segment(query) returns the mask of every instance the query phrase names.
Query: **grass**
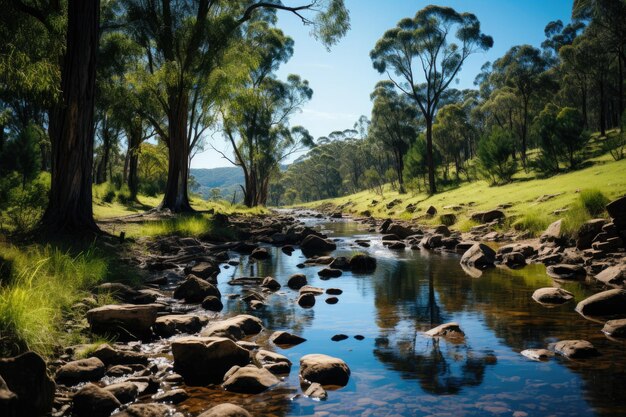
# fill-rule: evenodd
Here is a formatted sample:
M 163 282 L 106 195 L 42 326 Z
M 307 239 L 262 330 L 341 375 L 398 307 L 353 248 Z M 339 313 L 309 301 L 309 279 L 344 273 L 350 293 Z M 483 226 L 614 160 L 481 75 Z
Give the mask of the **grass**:
M 597 208 L 604 205 L 604 201 L 615 199 L 626 194 L 626 160 L 614 161 L 609 154 L 603 154 L 589 160 L 586 168 L 543 179 L 536 178 L 530 173 L 520 172 L 512 183 L 501 186 L 489 186 L 488 182 L 482 180 L 464 184 L 431 196 L 424 193 L 401 194 L 386 187 L 383 196 L 368 190 L 344 197 L 305 204 L 306 207 L 335 206 L 347 213 L 362 215 L 367 209 L 374 217 L 383 218 L 388 217 L 413 220 L 421 224 L 434 225 L 439 223 L 439 215 L 431 217 L 425 215 L 426 209 L 432 205 L 438 210 L 438 214 L 451 212 L 456 214 L 457 220 L 453 227 L 462 231 L 468 231 L 475 223 L 468 219 L 472 212 L 494 209 L 503 204 L 511 204 L 510 208 L 504 209 L 508 219 L 507 225 L 530 231 L 536 235 L 552 222 L 564 217 L 566 226 L 570 231 L 576 229 L 582 222 L 592 217 L 607 215 L 602 210 L 599 214 Z M 385 206 L 394 199 L 401 199 L 402 203 L 389 210 Z M 417 209 L 412 215 L 404 210 L 408 204 L 416 205 Z M 450 206 L 461 206 L 461 210 L 455 212 Z M 580 205 L 591 208 L 581 209 Z M 568 210 L 559 214 L 558 210 Z M 378 202 L 372 205 L 373 199 Z M 600 189 L 603 197 L 598 194 Z

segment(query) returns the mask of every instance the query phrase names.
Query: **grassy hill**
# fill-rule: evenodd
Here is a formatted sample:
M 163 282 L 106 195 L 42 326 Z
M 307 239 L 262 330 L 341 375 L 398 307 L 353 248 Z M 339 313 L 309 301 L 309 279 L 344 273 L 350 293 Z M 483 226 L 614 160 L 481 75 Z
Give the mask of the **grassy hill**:
M 191 174 L 200 186 L 196 192 L 205 199 L 211 197 L 211 189 L 219 189 L 221 194 L 221 198 L 231 201 L 234 193 L 237 192 L 238 197 L 235 202 L 241 201 L 242 193 L 240 185 L 244 184 L 244 179 L 243 170 L 239 167 L 219 167 L 221 168 L 203 169 L 191 169 Z

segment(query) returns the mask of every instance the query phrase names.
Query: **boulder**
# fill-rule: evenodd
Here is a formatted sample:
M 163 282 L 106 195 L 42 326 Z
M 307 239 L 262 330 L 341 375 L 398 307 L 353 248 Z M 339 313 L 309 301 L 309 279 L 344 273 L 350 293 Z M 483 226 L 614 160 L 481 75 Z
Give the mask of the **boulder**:
M 389 226 L 392 224 L 392 220 L 390 219 L 385 219 L 381 224 L 378 230 L 379 230 L 380 233 L 387 233 Z
M 97 381 L 101 379 L 105 374 L 106 368 L 104 363 L 99 359 L 95 357 L 84 359 L 82 359 L 70 362 L 60 367 L 56 372 L 55 379 L 57 383 L 67 385 L 67 386 L 76 385 L 82 382 Z
M 189 395 L 184 389 L 175 389 L 163 392 L 153 396 L 153 401 L 163 403 L 178 404 L 188 399 Z
M 377 262 L 375 258 L 367 254 L 363 253 L 359 253 L 351 256 L 349 263 L 351 271 L 357 273 L 371 273 L 375 271 L 377 266 Z
M 220 291 L 215 286 L 204 280 L 195 276 L 191 275 L 175 288 L 173 297 L 177 299 L 183 299 L 188 303 L 200 303 L 208 296 L 214 296 L 220 298 L 221 296 Z
M 338 288 L 329 288 L 324 292 L 329 295 L 341 295 L 343 292 L 344 291 Z
M 555 264 L 547 267 L 546 272 L 550 277 L 558 279 L 567 280 L 571 280 L 584 279 L 586 275 L 586 271 L 583 266 L 579 265 L 563 264 Z
M 215 296 L 207 296 L 202 302 L 201 304 L 204 309 L 211 311 L 217 312 L 222 311 L 223 307 L 223 304 L 219 298 Z
M 461 264 L 471 267 L 479 269 L 485 269 L 494 266 L 496 255 L 495 251 L 486 245 L 480 243 L 476 243 L 469 249 L 464 253 L 461 259 Z
M 121 404 L 112 393 L 93 384 L 88 384 L 79 390 L 73 397 L 73 406 L 72 408 L 73 416 L 80 417 L 109 417 L 113 411 L 121 406 Z
M 349 260 L 345 257 L 341 256 L 336 258 L 329 264 L 329 268 L 343 270 L 349 270 L 350 268 Z
M 407 247 L 406 246 L 403 242 L 394 242 L 387 247 L 391 250 L 403 250 Z
M 339 269 L 327 268 L 323 268 L 322 270 L 318 271 L 318 275 L 323 278 L 336 278 L 341 276 L 343 272 Z
M 291 276 L 290 276 L 287 283 L 287 286 L 292 289 L 297 290 L 306 285 L 307 285 L 307 279 L 305 275 L 303 274 L 295 274 Z
M 270 337 L 270 341 L 277 345 L 282 347 L 289 346 L 293 346 L 297 345 L 306 341 L 306 339 L 296 335 L 290 333 L 285 331 L 275 331 Z
M 450 226 L 457 222 L 457 216 L 453 213 L 444 213 L 439 216 L 439 219 L 442 224 Z
M 609 267 L 600 272 L 599 274 L 595 275 L 595 279 L 607 285 L 616 286 L 624 286 L 626 279 L 626 265 L 622 264 Z
M 431 204 L 426 211 L 426 214 L 430 215 L 428 216 L 433 216 L 437 214 L 437 209 L 433 206 Z
M 317 382 L 322 385 L 327 385 L 344 386 L 348 383 L 350 375 L 350 370 L 346 363 L 342 360 L 337 358 L 322 354 L 308 354 L 300 358 L 300 378 L 308 382 L 313 383 Z
M 548 227 L 540 237 L 540 243 L 560 243 L 563 241 L 564 237 L 562 229 L 562 224 L 563 220 L 559 219 L 548 226 Z
M 211 323 L 202 331 L 201 335 L 207 337 L 226 337 L 235 340 L 240 340 L 247 336 L 259 334 L 263 329 L 263 323 L 259 318 L 249 315 L 243 314 L 227 319 Z
M 554 352 L 546 349 L 526 349 L 521 352 L 522 355 L 532 360 L 539 361 L 544 361 L 549 359 L 555 356 Z
M 175 340 L 171 346 L 174 359 L 174 370 L 183 377 L 187 385 L 204 385 L 221 381 L 228 370 L 234 366 L 243 366 L 249 363 L 250 359 L 248 351 L 238 345 L 230 339 L 222 337 L 186 337 Z
M 258 364 L 269 371 L 273 374 L 287 374 L 290 372 L 292 363 L 286 356 L 270 351 L 262 349 L 257 351 L 254 358 Z
M 325 253 L 330 252 L 336 249 L 336 245 L 333 241 L 326 239 L 320 237 L 315 235 L 309 235 L 300 243 L 301 251 L 307 255 Z
M 453 339 L 461 339 L 465 337 L 464 333 L 456 322 L 451 322 L 449 323 L 445 323 L 425 332 L 425 335 L 432 337 L 441 337 Z
M 573 294 L 563 289 L 559 288 L 549 287 L 537 289 L 532 295 L 532 299 L 541 304 L 554 305 L 562 304 L 571 300 L 575 297 Z
M 401 239 L 405 239 L 414 234 L 416 233 L 411 229 L 410 228 L 397 223 L 392 223 L 388 228 L 386 233 L 398 236 Z
M 338 303 L 339 299 L 336 297 L 329 297 L 324 301 L 328 304 L 329 304 L 333 305 Z
M 337 342 L 341 341 L 346 340 L 350 337 L 344 334 L 335 334 L 337 335 L 333 335 L 331 338 L 332 341 Z
M 250 255 L 250 259 L 251 258 L 259 260 L 269 259 L 271 255 L 270 254 L 267 248 L 261 247 L 254 249 Z
M 4 380 L 0 375 L 0 414 L 4 417 L 17 417 L 18 399 L 17 395 L 10 390 Z
M 617 320 L 611 320 L 607 321 L 601 331 L 608 336 L 619 338 L 626 338 L 626 319 L 619 319 Z
M 439 247 L 443 245 L 442 244 L 443 235 L 437 234 L 431 234 L 433 235 L 428 235 L 423 237 L 420 243 L 425 249 L 434 249 Z
M 321 384 L 317 383 L 313 383 L 308 386 L 308 387 L 304 392 L 304 396 L 314 399 L 319 400 L 323 400 L 327 399 L 327 393 L 326 391 Z
M 121 283 L 104 283 L 95 287 L 95 292 L 99 294 L 107 293 L 112 295 L 116 299 L 126 303 L 135 304 L 149 304 L 155 302 L 158 297 L 157 294 L 139 291 Z
M 304 308 L 310 308 L 314 306 L 316 301 L 315 299 L 315 295 L 314 294 L 309 292 L 305 292 L 305 293 L 300 294 L 297 300 L 298 305 L 299 305 Z
M 0 375 L 4 381 L 6 387 L 5 392 L 8 404 L 16 400 L 10 400 L 10 392 L 14 393 L 17 397 L 17 404 L 10 404 L 17 416 L 34 416 L 45 415 L 51 411 L 56 387 L 55 383 L 50 378 L 47 373 L 46 364 L 42 357 L 35 352 L 29 351 L 15 357 L 5 358 L 0 358 Z
M 576 234 L 576 247 L 578 250 L 582 250 L 591 248 L 592 243 L 594 239 L 598 234 L 602 232 L 602 229 L 606 222 L 607 221 L 601 218 L 599 219 L 593 219 L 588 221 L 581 225 Z
M 522 267 L 526 265 L 526 258 L 522 253 L 518 252 L 511 252 L 503 255 L 503 263 L 510 268 L 517 268 Z
M 242 367 L 236 366 L 229 370 L 224 377 L 224 381 L 222 386 L 225 390 L 233 392 L 249 394 L 258 394 L 279 383 L 279 379 L 265 368 L 259 368 L 254 365 L 248 365 Z
M 199 417 L 253 417 L 246 410 L 238 406 L 228 403 L 224 403 L 211 408 L 198 416 Z
M 626 290 L 617 289 L 613 289 L 595 294 L 579 302 L 576 308 L 577 312 L 584 316 L 617 316 L 626 317 Z
M 470 219 L 479 223 L 489 223 L 496 220 L 504 219 L 505 215 L 503 211 L 495 209 L 493 210 L 484 211 L 472 213 Z
M 623 196 L 607 204 L 606 209 L 610 216 L 614 219 L 626 219 L 626 196 Z
M 553 348 L 556 353 L 569 358 L 575 359 L 579 359 L 591 357 L 600 355 L 599 353 L 591 343 L 587 341 L 583 340 L 563 340 L 565 341 L 560 341 L 552 345 Z
M 199 332 L 204 325 L 208 322 L 208 318 L 190 314 L 184 315 L 169 315 L 158 317 L 154 325 L 154 330 L 157 335 L 164 337 L 170 337 L 178 333 L 187 333 L 191 334 Z
M 281 287 L 280 283 L 275 279 L 273 277 L 267 276 L 263 281 L 261 285 L 263 287 L 268 289 L 272 291 L 276 291 L 280 289 Z
M 133 401 L 137 398 L 138 394 L 138 388 L 136 384 L 131 382 L 121 382 L 105 386 L 104 389 L 114 395 L 115 397 L 120 403 L 125 404 Z
M 191 274 L 202 279 L 209 279 L 216 274 L 220 272 L 219 266 L 216 265 L 210 262 L 199 262 L 192 266 L 185 268 L 184 272 L 187 274 Z
M 98 333 L 110 333 L 117 334 L 123 337 L 143 338 L 152 335 L 151 327 L 155 322 L 160 305 L 156 304 L 139 305 L 125 304 L 119 305 L 107 305 L 89 310 L 86 315 L 89 323 L 93 332 Z
M 173 410 L 170 406 L 163 404 L 159 404 L 150 403 L 146 404 L 133 404 L 121 412 L 116 413 L 111 417 L 160 417 L 169 416 L 173 414 Z M 173 415 L 175 417 L 178 415 Z
M 308 285 L 306 285 L 301 288 L 300 288 L 299 292 L 300 294 L 304 294 L 309 293 L 315 296 L 321 295 L 324 294 L 324 290 L 321 288 Z
M 115 349 L 107 344 L 100 344 L 92 354 L 92 356 L 101 360 L 105 366 L 117 365 L 140 364 L 147 364 L 149 359 L 141 353 L 125 350 Z

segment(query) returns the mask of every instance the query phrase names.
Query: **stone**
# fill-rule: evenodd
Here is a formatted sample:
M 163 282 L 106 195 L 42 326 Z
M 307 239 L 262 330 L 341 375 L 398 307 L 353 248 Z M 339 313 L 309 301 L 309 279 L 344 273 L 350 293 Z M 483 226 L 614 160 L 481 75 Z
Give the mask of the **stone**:
M 238 406 L 228 403 L 224 403 L 211 408 L 198 416 L 199 417 L 253 417 L 246 410 Z
M 5 390 L 12 392 L 17 396 L 17 403 L 11 405 L 18 416 L 35 416 L 44 415 L 51 411 L 55 393 L 56 385 L 48 375 L 44 359 L 35 352 L 29 351 L 15 357 L 0 358 L 0 374 L 6 386 Z M 8 403 L 14 400 L 7 399 Z M 7 392 L 6 396 L 11 397 Z
M 275 279 L 269 276 L 265 278 L 264 279 L 261 285 L 261 286 L 268 289 L 272 291 L 276 291 L 280 289 L 281 287 L 280 283 Z
M 341 295 L 343 292 L 344 291 L 338 288 L 329 288 L 324 292 L 329 295 Z
M 18 400 L 18 396 L 13 392 L 9 388 L 4 379 L 0 375 L 0 414 L 4 417 L 17 417 Z
M 273 374 L 265 368 L 259 368 L 254 365 L 248 365 L 243 367 L 235 366 L 225 374 L 222 386 L 225 390 L 233 392 L 249 394 L 257 394 L 262 392 L 279 383 L 279 379 Z
M 434 234 L 432 235 L 428 235 L 423 237 L 420 243 L 425 249 L 434 249 L 441 246 L 442 245 L 442 241 L 443 235 Z
M 563 220 L 559 219 L 548 226 L 548 227 L 540 237 L 540 243 L 558 243 L 562 242 L 564 237 L 562 229 L 562 224 Z
M 207 337 L 227 337 L 234 340 L 240 340 L 247 336 L 259 334 L 263 329 L 263 324 L 260 319 L 251 315 L 242 314 L 223 320 L 211 323 L 202 331 L 201 335 Z
M 532 294 L 532 299 L 541 304 L 556 305 L 562 304 L 571 300 L 574 298 L 574 295 L 568 291 L 560 288 L 547 287 L 538 289 Z
M 286 245 L 281 248 L 281 250 L 282 252 L 290 256 L 295 250 L 295 248 L 291 245 Z
M 503 255 L 503 263 L 510 268 L 517 268 L 522 267 L 526 265 L 526 260 L 523 254 L 519 252 L 512 252 Z
M 300 287 L 299 293 L 301 294 L 310 293 L 316 296 L 324 294 L 324 289 L 321 288 L 308 285 L 306 285 L 301 288 Z
M 249 352 L 235 343 L 230 339 L 222 337 L 186 337 L 175 340 L 171 346 L 174 359 L 174 370 L 183 377 L 187 385 L 204 385 L 221 381 L 228 370 L 234 366 L 243 366 L 249 363 L 250 359 Z
M 405 244 L 402 242 L 394 242 L 388 246 L 388 249 L 393 250 L 403 250 L 406 248 L 406 244 Z
M 617 316 L 626 317 L 626 290 L 616 289 L 612 289 L 595 294 L 579 302 L 576 308 L 576 311 L 583 316 Z
M 454 322 L 450 322 L 438 326 L 426 332 L 425 331 L 425 335 L 432 337 L 441 337 L 453 339 L 462 339 L 465 335 L 458 324 L 459 323 Z
M 401 239 L 405 239 L 414 234 L 416 233 L 411 229 L 400 224 L 396 223 L 392 223 L 388 228 L 386 233 L 395 235 L 399 237 Z
M 449 229 L 445 224 L 437 225 L 433 232 L 436 235 L 441 235 L 444 237 L 448 237 L 452 234 L 451 233 Z
M 317 383 L 313 383 L 308 386 L 308 387 L 304 392 L 304 396 L 314 399 L 319 400 L 326 400 L 328 395 L 326 391 L 321 384 Z
M 619 319 L 617 320 L 611 320 L 607 321 L 601 331 L 608 336 L 619 338 L 626 338 L 626 319 Z
M 219 297 L 213 296 L 207 296 L 202 302 L 201 304 L 204 309 L 211 311 L 217 312 L 222 311 L 223 307 L 224 307 L 222 302 Z
M 306 254 L 317 254 L 330 252 L 336 249 L 336 244 L 330 240 L 322 238 L 318 236 L 314 235 L 309 235 L 300 243 L 301 250 Z
M 299 305 L 304 308 L 310 308 L 314 306 L 316 301 L 315 299 L 315 295 L 309 292 L 305 292 L 305 293 L 300 294 L 297 300 L 298 305 Z
M 626 218 L 626 196 L 623 196 L 607 204 L 606 209 L 610 216 L 614 219 L 622 219 Z
M 189 395 L 184 389 L 175 389 L 163 392 L 153 397 L 154 402 L 178 404 L 188 399 Z
M 340 300 L 336 297 L 329 297 L 324 301 L 328 304 L 329 304 L 333 305 L 338 303 L 339 301 Z
M 56 372 L 55 379 L 57 383 L 69 386 L 76 385 L 82 382 L 97 381 L 105 375 L 106 368 L 104 363 L 99 359 L 95 357 L 91 357 L 70 362 L 60 367 Z
M 191 334 L 199 332 L 204 325 L 208 322 L 208 318 L 190 314 L 184 315 L 169 315 L 158 317 L 154 325 L 154 330 L 157 335 L 164 337 L 170 337 L 179 333 L 186 333 Z
M 602 228 L 606 223 L 605 219 L 599 218 L 601 219 L 593 219 L 588 221 L 581 225 L 576 234 L 577 237 L 576 242 L 576 248 L 579 250 L 589 249 L 594 239 L 598 234 L 602 232 Z
M 378 230 L 379 230 L 380 233 L 387 233 L 387 231 L 389 227 L 392 223 L 392 220 L 390 219 L 385 219 L 381 224 Z
M 554 351 L 558 354 L 570 358 L 575 359 L 579 359 L 592 357 L 600 355 L 599 353 L 591 343 L 587 341 L 583 340 L 565 340 L 557 342 L 553 345 Z
M 98 333 L 110 333 L 117 334 L 122 337 L 141 338 L 149 337 L 152 334 L 151 327 L 155 322 L 160 305 L 156 304 L 141 305 L 123 304 L 118 305 L 107 305 L 89 310 L 86 314 L 89 323 L 93 332 Z
M 117 365 L 140 364 L 147 364 L 148 360 L 147 357 L 140 353 L 126 350 L 115 349 L 107 344 L 100 344 L 92 354 L 92 356 L 101 360 L 106 366 Z
M 472 213 L 470 217 L 472 220 L 483 224 L 485 223 L 489 223 L 496 220 L 504 219 L 505 215 L 503 211 L 495 209 L 496 210 L 491 210 Z
M 350 337 L 344 334 L 335 334 L 337 335 L 333 335 L 331 338 L 332 341 L 336 342 L 345 340 L 349 338 Z
M 340 269 L 324 268 L 322 270 L 318 271 L 318 275 L 323 278 L 336 278 L 341 276 L 342 275 L 342 271 Z
M 595 274 L 595 279 L 607 285 L 616 286 L 624 286 L 626 279 L 626 265 L 622 264 L 609 267 L 605 269 L 596 275 Z
M 300 358 L 300 378 L 311 383 L 318 383 L 324 386 L 330 385 L 341 386 L 347 385 L 350 375 L 350 370 L 347 364 L 341 359 L 322 354 L 308 354 Z
M 277 375 L 284 374 L 289 374 L 292 364 L 290 360 L 285 356 L 268 350 L 260 349 L 255 353 L 255 359 L 258 364 L 272 373 Z
M 95 287 L 95 293 L 100 294 L 106 293 L 110 294 L 115 298 L 120 301 L 131 304 L 149 304 L 155 302 L 158 297 L 157 294 L 139 291 L 121 283 L 104 283 Z
M 134 369 L 128 366 L 122 365 L 114 365 L 107 369 L 106 374 L 106 376 L 109 376 L 117 378 L 135 372 Z
M 269 259 L 271 255 L 270 254 L 267 248 L 261 247 L 254 249 L 250 255 L 250 257 L 254 259 L 261 260 Z
M 275 331 L 270 337 L 270 341 L 277 345 L 282 347 L 287 346 L 291 347 L 297 345 L 306 341 L 307 339 L 301 337 L 290 333 L 285 331 Z
M 488 246 L 480 243 L 476 243 L 469 249 L 464 253 L 461 259 L 461 264 L 471 267 L 479 269 L 485 269 L 494 266 L 496 255 L 495 251 Z
M 554 352 L 546 349 L 527 349 L 519 352 L 524 356 L 532 360 L 539 361 L 544 361 L 549 359 L 555 356 Z
M 214 296 L 220 298 L 221 296 L 220 291 L 212 284 L 202 279 L 195 276 L 189 276 L 175 289 L 173 297 L 177 299 L 183 299 L 188 303 L 200 303 L 208 296 Z
M 550 277 L 558 279 L 567 280 L 571 280 L 584 279 L 586 275 L 586 271 L 583 266 L 579 265 L 561 264 L 555 264 L 547 267 L 546 272 Z
M 349 270 L 350 266 L 348 258 L 344 257 L 345 256 L 341 256 L 336 258 L 329 264 L 329 268 L 334 269 L 345 270 Z
M 131 382 L 121 382 L 105 386 L 104 389 L 114 395 L 117 400 L 122 404 L 125 404 L 133 401 L 137 398 L 138 394 L 138 388 L 136 384 Z
M 352 256 L 349 262 L 351 271 L 357 273 L 371 273 L 375 271 L 377 266 L 377 262 L 375 258 L 367 254 L 363 253 L 359 253 Z
M 202 279 L 208 279 L 220 272 L 219 266 L 209 262 L 200 262 L 190 267 L 185 268 L 184 273 L 193 275 Z
M 307 285 L 307 279 L 305 275 L 303 274 L 295 274 L 291 276 L 290 276 L 288 280 L 287 285 L 290 289 L 298 290 L 304 286 Z
M 81 417 L 109 417 L 113 411 L 122 405 L 112 393 L 94 384 L 88 384 L 79 390 L 73 397 L 73 404 L 72 411 L 74 416 Z
M 430 215 L 428 216 L 433 216 L 437 214 L 437 209 L 433 206 L 431 204 L 426 211 L 426 214 Z
M 173 410 L 170 406 L 163 404 L 156 404 L 150 403 L 148 404 L 133 404 L 121 412 L 116 413 L 111 417 L 163 417 L 172 415 Z M 173 415 L 173 417 L 177 417 L 177 415 Z

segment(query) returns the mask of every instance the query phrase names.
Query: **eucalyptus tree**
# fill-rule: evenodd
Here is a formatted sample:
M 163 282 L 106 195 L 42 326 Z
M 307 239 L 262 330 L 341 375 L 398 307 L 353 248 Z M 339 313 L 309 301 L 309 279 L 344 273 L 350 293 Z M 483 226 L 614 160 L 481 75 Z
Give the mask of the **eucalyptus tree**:
M 494 40 L 480 31 L 480 23 L 475 15 L 468 13 L 458 13 L 452 8 L 430 5 L 417 12 L 414 18 L 406 18 L 399 21 L 396 27 L 386 32 L 370 53 L 374 67 L 381 73 L 386 73 L 398 89 L 414 100 L 422 113 L 426 126 L 427 161 L 430 193 L 434 194 L 436 190 L 433 154 L 432 127 L 442 96 L 456 77 L 466 59 L 473 53 L 490 49 Z M 452 41 L 453 33 L 458 43 Z
M 169 151 L 168 178 L 164 198 L 160 206 L 176 212 L 192 210 L 188 197 L 189 160 L 194 140 L 200 138 L 191 131 L 202 123 L 192 120 L 194 116 L 193 109 L 208 109 L 216 98 L 211 96 L 219 85 L 219 70 L 234 44 L 241 38 L 242 28 L 251 21 L 262 20 L 273 22 L 274 10 L 282 10 L 293 13 L 313 28 L 312 32 L 326 45 L 333 45 L 349 28 L 348 14 L 342 0 L 313 0 L 302 6 L 287 6 L 282 3 L 244 0 L 191 0 L 185 1 L 123 0 L 127 14 L 128 29 L 145 51 L 145 58 L 150 75 L 148 85 L 161 105 L 167 119 L 167 129 L 163 129 L 159 123 L 153 123 L 160 137 L 167 143 Z M 204 86 L 213 80 L 215 83 L 205 95 Z M 206 100 L 201 106 L 195 100 Z M 196 117 L 205 118 L 196 113 Z
M 407 96 L 398 94 L 391 81 L 380 81 L 376 86 L 370 97 L 373 101 L 372 117 L 369 132 L 370 138 L 382 142 L 384 150 L 392 155 L 392 164 L 397 177 L 400 193 L 406 193 L 403 179 L 404 161 L 404 156 L 417 137 L 419 128 L 418 117 L 419 112 L 413 102 Z
M 444 159 L 445 171 L 447 173 L 449 164 L 454 162 L 456 180 L 460 180 L 460 173 L 465 171 L 463 163 L 467 156 L 473 130 L 470 122 L 468 113 L 461 104 L 456 103 L 447 105 L 441 108 L 436 122 L 433 126 L 433 136 L 435 144 Z M 465 151 L 466 155 L 462 155 Z

